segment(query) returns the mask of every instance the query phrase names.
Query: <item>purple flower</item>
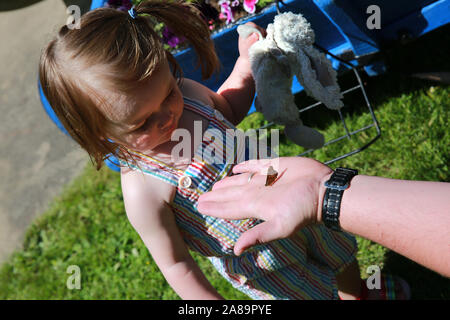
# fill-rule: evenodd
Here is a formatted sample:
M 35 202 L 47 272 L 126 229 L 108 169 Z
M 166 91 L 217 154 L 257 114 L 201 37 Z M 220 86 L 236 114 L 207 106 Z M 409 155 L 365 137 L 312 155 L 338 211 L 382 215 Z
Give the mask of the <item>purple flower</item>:
M 120 0 L 108 0 L 107 3 L 110 6 L 114 7 L 116 6 L 120 6 L 122 1 Z
M 186 40 L 184 39 L 186 38 L 177 36 L 166 26 L 165 26 L 162 32 L 163 37 L 163 41 L 169 45 L 170 47 L 175 48 L 176 46 Z
M 128 10 L 131 9 L 133 5 L 131 1 L 132 0 L 122 0 L 122 7 L 125 7 L 127 11 Z
M 108 0 L 106 4 L 105 2 L 105 7 L 115 8 L 122 11 L 127 11 L 132 8 L 132 4 L 131 0 Z

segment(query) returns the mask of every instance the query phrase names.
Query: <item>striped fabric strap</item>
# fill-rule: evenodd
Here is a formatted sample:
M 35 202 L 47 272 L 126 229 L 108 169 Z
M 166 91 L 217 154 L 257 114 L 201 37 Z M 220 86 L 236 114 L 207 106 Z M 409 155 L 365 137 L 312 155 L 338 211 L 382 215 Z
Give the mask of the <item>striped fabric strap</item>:
M 203 116 L 209 120 L 213 119 L 213 111 L 212 107 L 204 105 L 197 101 L 186 97 L 183 97 L 183 98 L 185 102 L 185 108 L 186 108 L 195 112 Z
M 178 182 L 179 175 L 181 175 L 182 171 L 172 168 L 168 166 L 164 163 L 158 160 L 132 150 L 128 151 L 137 159 L 138 164 L 129 163 L 129 164 L 122 161 L 121 162 L 122 165 L 129 167 L 134 170 L 142 171 L 143 173 L 164 181 L 172 185 L 177 186 Z

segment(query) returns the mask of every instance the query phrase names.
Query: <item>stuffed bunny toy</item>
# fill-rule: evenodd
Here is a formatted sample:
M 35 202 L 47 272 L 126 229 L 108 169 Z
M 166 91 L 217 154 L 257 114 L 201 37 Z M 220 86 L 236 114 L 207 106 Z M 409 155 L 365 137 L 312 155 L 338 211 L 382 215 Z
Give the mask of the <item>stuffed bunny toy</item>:
M 324 136 L 316 130 L 303 125 L 291 91 L 293 76 L 295 75 L 307 94 L 321 102 L 330 109 L 340 109 L 343 105 L 341 99 L 343 98 L 336 77 L 336 73 L 326 56 L 313 47 L 315 35 L 310 25 L 302 15 L 288 12 L 276 15 L 274 21 L 266 27 L 267 35 L 265 39 L 256 28 L 246 25 L 240 25 L 237 29 L 238 34 L 245 38 L 256 31 L 260 39 L 249 48 L 249 56 L 257 94 L 255 105 L 256 110 L 262 113 L 267 120 L 278 124 L 285 125 L 285 135 L 295 143 L 306 148 L 317 149 L 324 145 Z

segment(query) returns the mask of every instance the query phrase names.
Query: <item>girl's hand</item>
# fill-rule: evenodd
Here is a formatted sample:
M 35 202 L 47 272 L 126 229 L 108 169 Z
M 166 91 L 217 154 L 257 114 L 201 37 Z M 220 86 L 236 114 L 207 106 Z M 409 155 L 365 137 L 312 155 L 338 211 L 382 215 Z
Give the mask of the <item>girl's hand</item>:
M 240 55 L 241 58 L 246 60 L 247 61 L 249 60 L 248 51 L 251 46 L 257 41 L 259 40 L 259 36 L 256 32 L 251 34 L 246 38 L 239 36 L 238 42 L 238 46 Z M 267 34 L 265 29 L 259 26 L 252 22 L 248 22 L 243 25 L 247 25 L 255 28 L 259 30 L 263 36 L 264 38 Z

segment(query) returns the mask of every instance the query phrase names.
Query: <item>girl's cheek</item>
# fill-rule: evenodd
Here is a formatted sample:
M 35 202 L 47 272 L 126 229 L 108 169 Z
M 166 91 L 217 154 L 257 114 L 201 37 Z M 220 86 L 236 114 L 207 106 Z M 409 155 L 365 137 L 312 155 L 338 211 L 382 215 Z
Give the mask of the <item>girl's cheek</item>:
M 141 135 L 137 137 L 135 141 L 135 147 L 141 146 L 143 144 L 147 141 L 147 139 L 146 135 Z
M 175 115 L 176 116 L 180 116 L 184 108 L 184 102 L 183 97 L 181 93 L 181 91 L 177 98 L 174 105 L 175 105 L 173 112 Z
M 151 135 L 146 133 L 144 133 L 134 137 L 132 144 L 134 149 L 142 149 L 149 148 L 151 143 L 153 139 L 151 139 Z
M 184 106 L 184 102 L 183 95 L 180 89 L 178 89 L 178 104 Z

